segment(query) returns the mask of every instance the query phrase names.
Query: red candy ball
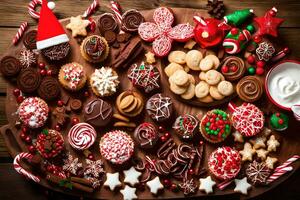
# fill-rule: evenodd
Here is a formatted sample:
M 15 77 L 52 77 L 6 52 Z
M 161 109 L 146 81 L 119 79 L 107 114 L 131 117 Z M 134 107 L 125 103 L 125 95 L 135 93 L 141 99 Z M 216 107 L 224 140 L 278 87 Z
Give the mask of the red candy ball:
M 20 96 L 21 92 L 20 89 L 17 88 L 13 90 L 13 95 L 16 97 Z
M 47 70 L 47 74 L 48 76 L 52 76 L 52 70 Z
M 28 149 L 30 153 L 35 153 L 36 152 L 36 148 L 32 145 L 28 146 Z
M 227 73 L 229 70 L 228 66 L 222 66 L 221 70 L 223 74 L 224 73 Z
M 260 36 L 256 35 L 257 36 L 254 36 L 253 40 L 255 40 L 253 41 L 257 43 L 261 42 L 262 38 Z
M 159 132 L 164 132 L 165 130 L 163 126 L 159 126 L 158 128 Z
M 264 67 L 266 63 L 263 61 L 258 61 L 256 64 L 258 68 L 263 68 Z
M 45 69 L 41 69 L 43 70 L 40 70 L 40 74 L 43 76 L 44 76 L 48 73 L 47 72 Z
M 249 64 L 253 64 L 255 61 L 255 57 L 252 55 L 251 55 L 247 57 L 247 61 Z
M 23 96 L 18 96 L 17 99 L 17 103 L 19 103 L 19 104 L 23 102 L 24 98 Z
M 56 131 L 60 131 L 61 129 L 60 125 L 56 124 L 58 125 L 55 125 L 55 129 Z
M 166 141 L 166 137 L 165 136 L 161 136 L 160 138 L 162 142 L 165 142 Z
M 167 138 L 171 137 L 170 136 L 170 133 L 168 132 L 167 132 L 163 135 Z
M 38 65 L 40 69 L 44 69 L 45 67 L 45 63 L 41 62 L 38 64 Z
M 279 119 L 278 122 L 281 126 L 284 122 L 283 119 Z
M 71 121 L 72 125 L 78 124 L 76 123 L 79 123 L 79 119 L 75 117 L 74 118 L 73 117 Z
M 25 139 L 26 144 L 27 143 L 31 143 L 32 141 L 31 137 L 29 136 L 28 135 Z
M 236 65 L 234 65 L 230 67 L 230 71 L 235 72 L 239 69 L 238 68 Z
M 25 141 L 25 140 L 27 136 L 24 132 L 21 132 L 20 134 L 20 138 Z
M 164 179 L 163 181 L 163 185 L 167 187 L 169 187 L 171 185 L 171 181 L 168 179 Z
M 239 33 L 239 32 L 238 28 L 232 28 L 230 32 L 231 32 L 232 35 L 235 35 Z
M 60 108 L 61 107 L 64 105 L 64 102 L 61 100 L 58 100 L 57 104 Z
M 88 159 L 93 160 L 95 160 L 94 156 L 92 155 L 94 154 L 89 154 L 88 157 Z
M 256 70 L 256 74 L 259 75 L 263 75 L 264 73 L 264 69 L 260 67 L 259 66 Z

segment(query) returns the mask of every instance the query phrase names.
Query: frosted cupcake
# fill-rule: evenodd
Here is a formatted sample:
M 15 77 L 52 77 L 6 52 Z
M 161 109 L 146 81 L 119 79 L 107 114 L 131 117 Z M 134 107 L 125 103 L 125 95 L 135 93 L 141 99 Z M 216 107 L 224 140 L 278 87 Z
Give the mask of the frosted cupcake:
M 89 62 L 96 63 L 102 62 L 103 61 L 107 58 L 109 51 L 109 47 L 107 42 L 105 38 L 97 35 L 93 35 L 84 39 L 81 45 L 80 49 L 82 57 Z

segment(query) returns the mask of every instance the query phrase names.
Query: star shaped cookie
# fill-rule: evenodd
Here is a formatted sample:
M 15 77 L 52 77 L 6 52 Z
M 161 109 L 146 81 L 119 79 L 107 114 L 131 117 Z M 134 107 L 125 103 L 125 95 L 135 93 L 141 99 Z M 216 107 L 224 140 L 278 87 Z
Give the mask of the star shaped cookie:
M 106 177 L 107 177 L 106 181 L 104 182 L 104 186 L 108 186 L 112 192 L 116 187 L 117 187 L 121 185 L 121 183 L 119 179 L 119 174 L 118 172 L 116 173 L 106 173 Z
M 266 147 L 265 142 L 266 142 L 266 138 L 264 137 L 258 137 L 254 139 L 249 140 L 251 141 L 249 142 L 253 144 L 251 145 L 253 145 L 254 149 L 264 148 Z
M 279 159 L 268 156 L 266 160 L 265 161 L 267 167 L 271 169 L 274 169 L 274 165 L 278 160 Z
M 149 188 L 151 193 L 153 194 L 157 194 L 159 190 L 164 188 L 164 187 L 161 183 L 159 178 L 158 176 L 156 177 L 150 181 L 149 180 L 146 184 Z
M 236 142 L 243 143 L 244 141 L 242 134 L 241 134 L 237 131 L 236 131 L 232 134 L 234 138 L 235 143 Z
M 244 145 L 244 149 L 241 151 L 238 152 L 242 155 L 242 161 L 252 161 L 254 153 L 255 153 L 255 149 L 253 149 L 250 143 L 246 142 Z
M 261 159 L 261 160 L 265 160 L 269 152 L 270 151 L 268 151 L 264 149 L 258 149 L 260 150 L 256 150 L 257 157 Z
M 276 151 L 277 149 L 278 146 L 279 148 L 280 144 L 276 139 L 274 135 L 272 135 L 267 142 L 268 147 L 267 150 L 270 151 Z
M 67 24 L 66 28 L 72 31 L 72 37 L 75 37 L 79 35 L 82 36 L 86 36 L 87 34 L 86 28 L 87 28 L 90 23 L 90 21 L 89 20 L 85 20 L 81 17 L 83 16 L 78 15 L 77 17 L 72 17 L 70 18 L 70 22 L 71 23 Z
M 216 182 L 211 179 L 211 176 L 207 176 L 206 178 L 200 178 L 199 181 L 200 183 L 199 190 L 203 191 L 207 194 L 211 193 L 213 192 L 213 188 L 216 184 Z
M 133 186 L 138 183 L 139 183 L 139 182 L 138 178 L 140 177 L 142 173 L 137 171 L 134 167 L 129 168 L 131 169 L 125 170 L 124 169 L 124 173 L 125 177 L 124 182 L 130 184 L 132 186 Z
M 135 192 L 136 192 L 136 188 L 133 188 L 127 185 L 125 185 L 124 189 L 120 190 L 120 192 L 123 196 L 123 198 L 124 200 L 128 200 L 137 199 L 137 196 Z
M 252 186 L 247 182 L 247 178 L 245 177 L 242 179 L 236 179 L 234 180 L 236 185 L 236 187 L 234 189 L 235 192 L 238 192 L 242 194 L 247 195 L 248 191 Z

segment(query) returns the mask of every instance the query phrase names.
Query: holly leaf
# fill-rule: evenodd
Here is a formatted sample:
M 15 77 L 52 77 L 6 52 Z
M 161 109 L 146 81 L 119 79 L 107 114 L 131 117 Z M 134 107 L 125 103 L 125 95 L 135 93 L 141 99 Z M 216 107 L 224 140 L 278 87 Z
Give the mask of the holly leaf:
M 48 133 L 49 133 L 47 129 L 43 129 L 42 132 L 44 135 L 48 135 Z

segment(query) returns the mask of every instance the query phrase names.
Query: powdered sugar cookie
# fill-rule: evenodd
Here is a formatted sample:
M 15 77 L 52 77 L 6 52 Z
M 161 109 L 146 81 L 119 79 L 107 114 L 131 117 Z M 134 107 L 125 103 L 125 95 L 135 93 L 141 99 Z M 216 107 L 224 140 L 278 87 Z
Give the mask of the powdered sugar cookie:
M 280 144 L 276 139 L 274 135 L 272 135 L 267 142 L 268 147 L 267 150 L 269 151 L 273 151 L 275 152 L 280 145 Z
M 202 81 L 201 81 L 196 85 L 195 90 L 195 94 L 197 98 L 202 98 L 206 97 L 209 93 L 209 86 L 206 82 Z
M 218 85 L 218 87 L 217 88 L 220 93 L 225 96 L 230 96 L 234 91 L 234 89 L 232 83 L 228 81 L 221 81 Z
M 208 55 L 204 58 L 206 59 L 210 59 L 213 63 L 213 69 L 218 69 L 219 65 L 220 65 L 220 61 L 218 57 L 215 55 Z
M 201 60 L 202 60 L 203 56 L 201 52 L 197 50 L 193 50 L 189 51 L 186 55 L 186 63 L 189 68 L 196 71 L 199 71 L 200 69 L 199 65 Z
M 169 77 L 173 75 L 177 70 L 183 70 L 184 68 L 180 65 L 176 63 L 170 63 L 164 70 L 167 76 Z
M 278 159 L 273 157 L 268 156 L 266 160 L 265 161 L 267 167 L 271 169 L 274 169 L 274 165 L 277 161 L 278 163 Z
M 188 88 L 187 88 L 186 92 L 181 95 L 182 98 L 187 100 L 192 99 L 195 95 L 195 85 L 191 83 L 190 84 Z
M 189 82 L 193 84 L 195 84 L 195 79 L 193 75 L 189 74 L 188 73 Z
M 205 103 L 210 103 L 214 101 L 214 99 L 209 95 L 206 96 L 202 98 L 198 98 L 198 101 Z
M 205 77 L 205 81 L 210 85 L 216 85 L 221 81 L 221 77 L 219 72 L 215 70 L 210 70 L 206 72 Z
M 170 78 L 172 81 L 173 82 L 178 86 L 188 86 L 189 82 L 188 74 L 183 70 L 177 70 Z
M 173 62 L 179 64 L 185 64 L 186 62 L 186 53 L 182 51 L 171 51 L 168 56 L 168 60 L 171 64 Z
M 170 90 L 174 93 L 178 95 L 184 94 L 187 90 L 187 87 L 182 87 L 175 84 L 174 82 L 170 81 Z
M 205 71 L 211 70 L 213 68 L 214 64 L 212 60 L 211 59 L 207 59 L 205 58 L 201 60 L 199 66 L 200 70 Z
M 253 149 L 250 143 L 246 142 L 244 145 L 244 149 L 241 151 L 238 152 L 242 155 L 242 161 L 252 161 L 253 157 L 253 156 L 255 153 L 255 149 Z
M 236 179 L 234 180 L 236 187 L 235 185 L 234 191 L 246 195 L 248 194 L 248 190 L 252 187 L 251 184 L 250 185 L 247 181 L 247 177 L 242 178 L 244 179 Z
M 251 138 L 250 143 L 253 145 L 254 149 L 264 148 L 266 147 L 265 142 L 266 142 L 266 138 L 262 136 L 263 137 L 258 137 L 254 139 L 252 139 Z
M 226 96 L 223 95 L 218 91 L 217 87 L 213 86 L 210 86 L 209 92 L 212 97 L 217 100 L 221 100 Z

